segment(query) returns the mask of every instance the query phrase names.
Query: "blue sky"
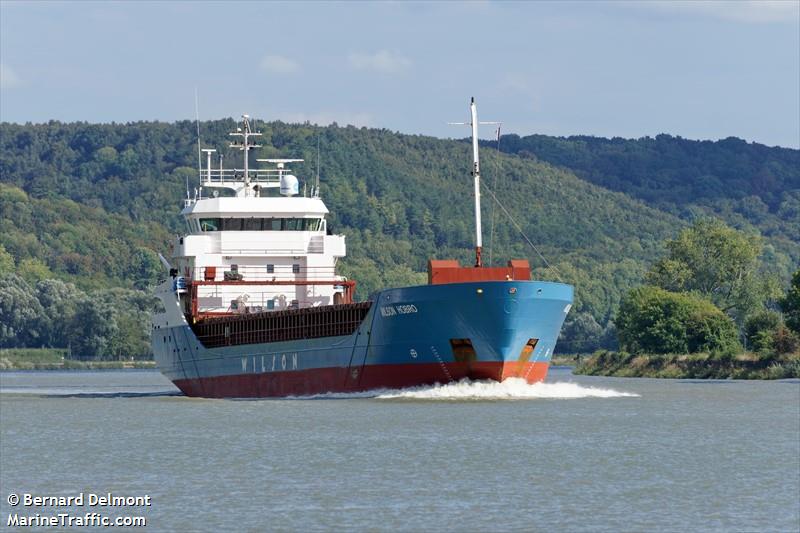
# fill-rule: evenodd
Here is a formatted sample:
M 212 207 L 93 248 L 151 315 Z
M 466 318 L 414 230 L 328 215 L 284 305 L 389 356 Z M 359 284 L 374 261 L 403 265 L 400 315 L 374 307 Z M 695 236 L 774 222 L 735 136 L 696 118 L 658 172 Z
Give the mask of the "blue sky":
M 718 139 L 733 135 L 769 145 L 800 148 L 800 1 L 494 2 L 382 3 L 136 2 L 1 2 L 0 7 L 0 119 L 13 122 L 170 120 L 194 118 L 194 88 L 199 90 L 201 119 L 237 116 L 245 112 L 262 119 L 350 124 L 447 137 L 466 137 L 467 131 L 444 123 L 467 119 L 469 96 L 476 96 L 482 120 L 502 120 L 504 133 L 638 137 L 666 133 L 696 139 Z

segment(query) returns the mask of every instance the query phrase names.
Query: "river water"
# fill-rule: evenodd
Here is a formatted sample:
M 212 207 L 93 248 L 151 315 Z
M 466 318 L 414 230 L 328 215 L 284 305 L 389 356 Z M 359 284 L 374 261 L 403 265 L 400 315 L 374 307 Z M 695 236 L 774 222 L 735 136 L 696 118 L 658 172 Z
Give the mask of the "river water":
M 761 382 L 598 378 L 573 376 L 568 368 L 553 368 L 546 383 L 531 386 L 520 382 L 471 383 L 360 395 L 281 400 L 233 401 L 184 398 L 156 371 L 40 372 L 0 372 L 0 529 L 8 529 L 8 515 L 53 515 L 58 513 L 144 516 L 151 531 L 312 531 L 319 530 L 422 531 L 800 531 L 800 380 Z M 110 493 L 122 496 L 150 496 L 150 507 L 9 506 L 8 495 L 71 496 Z

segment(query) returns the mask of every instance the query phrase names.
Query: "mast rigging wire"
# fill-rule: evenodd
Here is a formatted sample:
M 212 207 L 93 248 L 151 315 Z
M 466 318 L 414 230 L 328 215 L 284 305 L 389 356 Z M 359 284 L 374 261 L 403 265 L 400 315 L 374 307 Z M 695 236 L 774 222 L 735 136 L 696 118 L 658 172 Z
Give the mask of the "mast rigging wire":
M 489 245 L 489 266 L 492 266 L 493 250 L 493 245 L 495 222 L 495 211 L 494 204 L 492 204 L 491 219 L 491 225 Z M 499 167 L 500 141 L 500 132 L 501 126 L 498 126 L 497 131 L 497 147 L 498 157 L 495 158 L 495 174 L 492 187 L 493 190 L 497 190 L 497 182 L 500 171 Z
M 525 240 L 542 260 L 548 269 L 552 270 L 559 282 L 563 282 L 558 270 L 549 263 L 544 256 L 528 237 L 520 226 L 501 202 L 497 198 L 493 191 L 483 182 L 482 183 L 484 188 L 501 209 Z
M 202 175 L 201 159 L 201 141 L 200 136 L 199 113 L 199 103 L 198 90 L 195 86 L 195 100 L 196 122 L 197 144 L 198 170 L 198 178 Z M 186 179 L 186 185 L 187 199 L 189 196 L 189 179 L 187 174 Z

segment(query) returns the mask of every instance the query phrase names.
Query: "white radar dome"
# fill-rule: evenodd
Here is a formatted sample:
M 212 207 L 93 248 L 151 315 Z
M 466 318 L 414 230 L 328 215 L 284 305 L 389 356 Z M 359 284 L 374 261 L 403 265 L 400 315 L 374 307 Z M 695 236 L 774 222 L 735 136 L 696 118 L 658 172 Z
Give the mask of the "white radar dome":
M 299 193 L 299 183 L 297 177 L 290 174 L 286 174 L 281 176 L 280 185 L 280 195 L 290 196 L 295 195 Z

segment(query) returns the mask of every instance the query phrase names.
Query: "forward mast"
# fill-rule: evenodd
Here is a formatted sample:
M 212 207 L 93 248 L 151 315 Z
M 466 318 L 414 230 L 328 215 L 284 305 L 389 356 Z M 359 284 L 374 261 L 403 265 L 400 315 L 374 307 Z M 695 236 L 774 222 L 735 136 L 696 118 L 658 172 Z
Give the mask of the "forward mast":
M 474 182 L 475 229 L 476 233 L 475 242 L 475 267 L 482 267 L 482 239 L 480 193 L 480 165 L 479 152 L 478 129 L 479 124 L 484 125 L 500 125 L 500 122 L 479 122 L 477 118 L 477 107 L 473 96 L 470 103 L 470 112 L 471 120 L 467 123 L 448 123 L 455 125 L 466 125 L 471 126 L 473 163 L 471 172 Z

